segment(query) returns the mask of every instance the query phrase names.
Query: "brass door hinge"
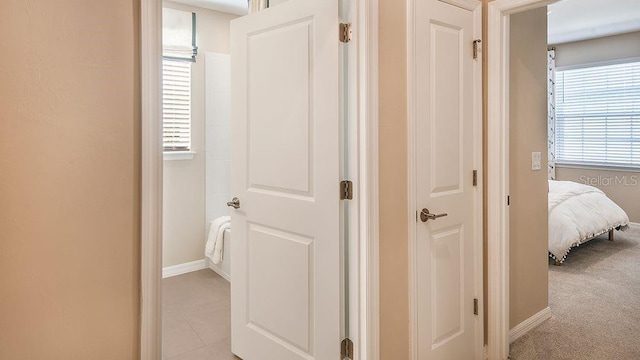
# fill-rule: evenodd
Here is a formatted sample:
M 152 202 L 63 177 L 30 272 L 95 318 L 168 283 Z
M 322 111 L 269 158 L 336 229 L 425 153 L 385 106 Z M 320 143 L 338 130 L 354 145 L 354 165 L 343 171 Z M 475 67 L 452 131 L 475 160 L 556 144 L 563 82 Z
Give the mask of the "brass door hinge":
M 343 200 L 349 200 L 353 199 L 353 184 L 350 180 L 345 180 L 340 182 L 340 199 Z
M 352 360 L 353 358 L 353 342 L 348 338 L 346 338 L 342 340 L 341 345 L 341 360 Z
M 481 43 L 481 40 L 479 39 L 477 39 L 473 41 L 473 59 L 477 59 L 478 57 L 478 51 L 479 43 Z
M 340 29 L 339 38 L 341 42 L 346 43 L 350 42 L 352 38 L 352 27 L 351 23 L 340 23 Z
M 473 186 L 477 186 L 478 182 L 478 172 L 477 170 L 473 170 Z

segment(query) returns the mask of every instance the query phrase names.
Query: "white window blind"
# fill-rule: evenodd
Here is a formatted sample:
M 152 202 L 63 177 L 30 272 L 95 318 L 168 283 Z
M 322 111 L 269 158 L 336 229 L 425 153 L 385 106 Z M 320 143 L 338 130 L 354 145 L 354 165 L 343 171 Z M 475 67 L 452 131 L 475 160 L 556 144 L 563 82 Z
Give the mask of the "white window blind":
M 556 162 L 561 164 L 594 165 L 640 167 L 640 61 L 621 64 L 589 67 L 562 71 L 558 70 L 556 74 L 555 113 L 556 118 L 555 129 Z
M 196 14 L 191 12 L 182 11 L 169 8 L 163 8 L 163 28 L 162 39 L 163 45 L 163 58 L 168 59 L 190 61 L 195 62 L 198 50 L 196 43 Z
M 164 151 L 190 151 L 191 107 L 191 62 L 177 61 L 163 59 L 163 145 Z

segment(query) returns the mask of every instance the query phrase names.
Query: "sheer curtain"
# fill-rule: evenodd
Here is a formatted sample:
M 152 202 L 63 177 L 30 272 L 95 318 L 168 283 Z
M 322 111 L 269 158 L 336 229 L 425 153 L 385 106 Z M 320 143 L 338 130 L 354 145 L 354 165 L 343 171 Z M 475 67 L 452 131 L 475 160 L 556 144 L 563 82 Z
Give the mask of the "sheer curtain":
M 556 175 L 555 172 L 555 48 L 550 48 L 548 51 L 547 61 L 548 59 L 548 180 L 555 180 Z

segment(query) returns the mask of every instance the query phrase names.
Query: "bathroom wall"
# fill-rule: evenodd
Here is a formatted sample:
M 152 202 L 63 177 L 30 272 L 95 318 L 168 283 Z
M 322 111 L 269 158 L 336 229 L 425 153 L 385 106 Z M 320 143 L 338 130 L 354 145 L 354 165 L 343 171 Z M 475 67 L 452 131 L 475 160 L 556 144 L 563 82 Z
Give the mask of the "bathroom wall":
M 192 68 L 192 150 L 195 154 L 192 160 L 164 160 L 163 219 L 163 267 L 165 267 L 204 259 L 204 247 L 206 235 L 206 191 L 207 161 L 206 134 L 206 106 L 205 93 L 207 52 L 229 54 L 229 22 L 238 16 L 166 1 L 162 6 L 181 10 L 195 12 L 197 16 L 197 44 L 200 52 Z
M 206 88 L 205 92 L 206 102 L 206 173 L 206 216 L 207 228 L 209 222 L 220 216 L 228 216 L 230 211 L 226 204 L 231 198 L 230 186 L 231 136 L 231 107 L 230 54 L 207 52 L 205 56 L 206 68 Z
M 230 190 L 231 151 L 231 136 L 230 59 L 229 54 L 207 52 L 205 56 L 206 80 L 205 90 L 206 106 L 205 112 L 206 146 L 206 195 L 205 226 L 208 232 L 210 222 L 221 216 L 228 216 L 231 210 L 225 204 L 233 197 Z M 230 276 L 229 261 L 224 261 L 220 266 L 210 264 L 217 271 L 224 276 Z M 228 258 L 228 247 L 229 236 L 224 236 L 224 259 Z

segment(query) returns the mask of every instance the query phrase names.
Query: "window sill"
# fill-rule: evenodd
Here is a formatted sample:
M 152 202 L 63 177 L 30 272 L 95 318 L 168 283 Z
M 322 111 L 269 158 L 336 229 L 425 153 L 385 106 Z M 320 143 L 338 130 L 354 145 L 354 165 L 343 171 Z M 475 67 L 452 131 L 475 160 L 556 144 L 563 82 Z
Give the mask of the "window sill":
M 556 168 L 584 169 L 606 171 L 631 172 L 640 172 L 640 167 L 633 167 L 610 165 L 594 165 L 584 164 L 556 163 Z
M 163 152 L 163 160 L 168 161 L 185 160 L 189 160 L 193 159 L 196 153 L 197 152 L 189 151 L 166 151 L 168 152 Z

